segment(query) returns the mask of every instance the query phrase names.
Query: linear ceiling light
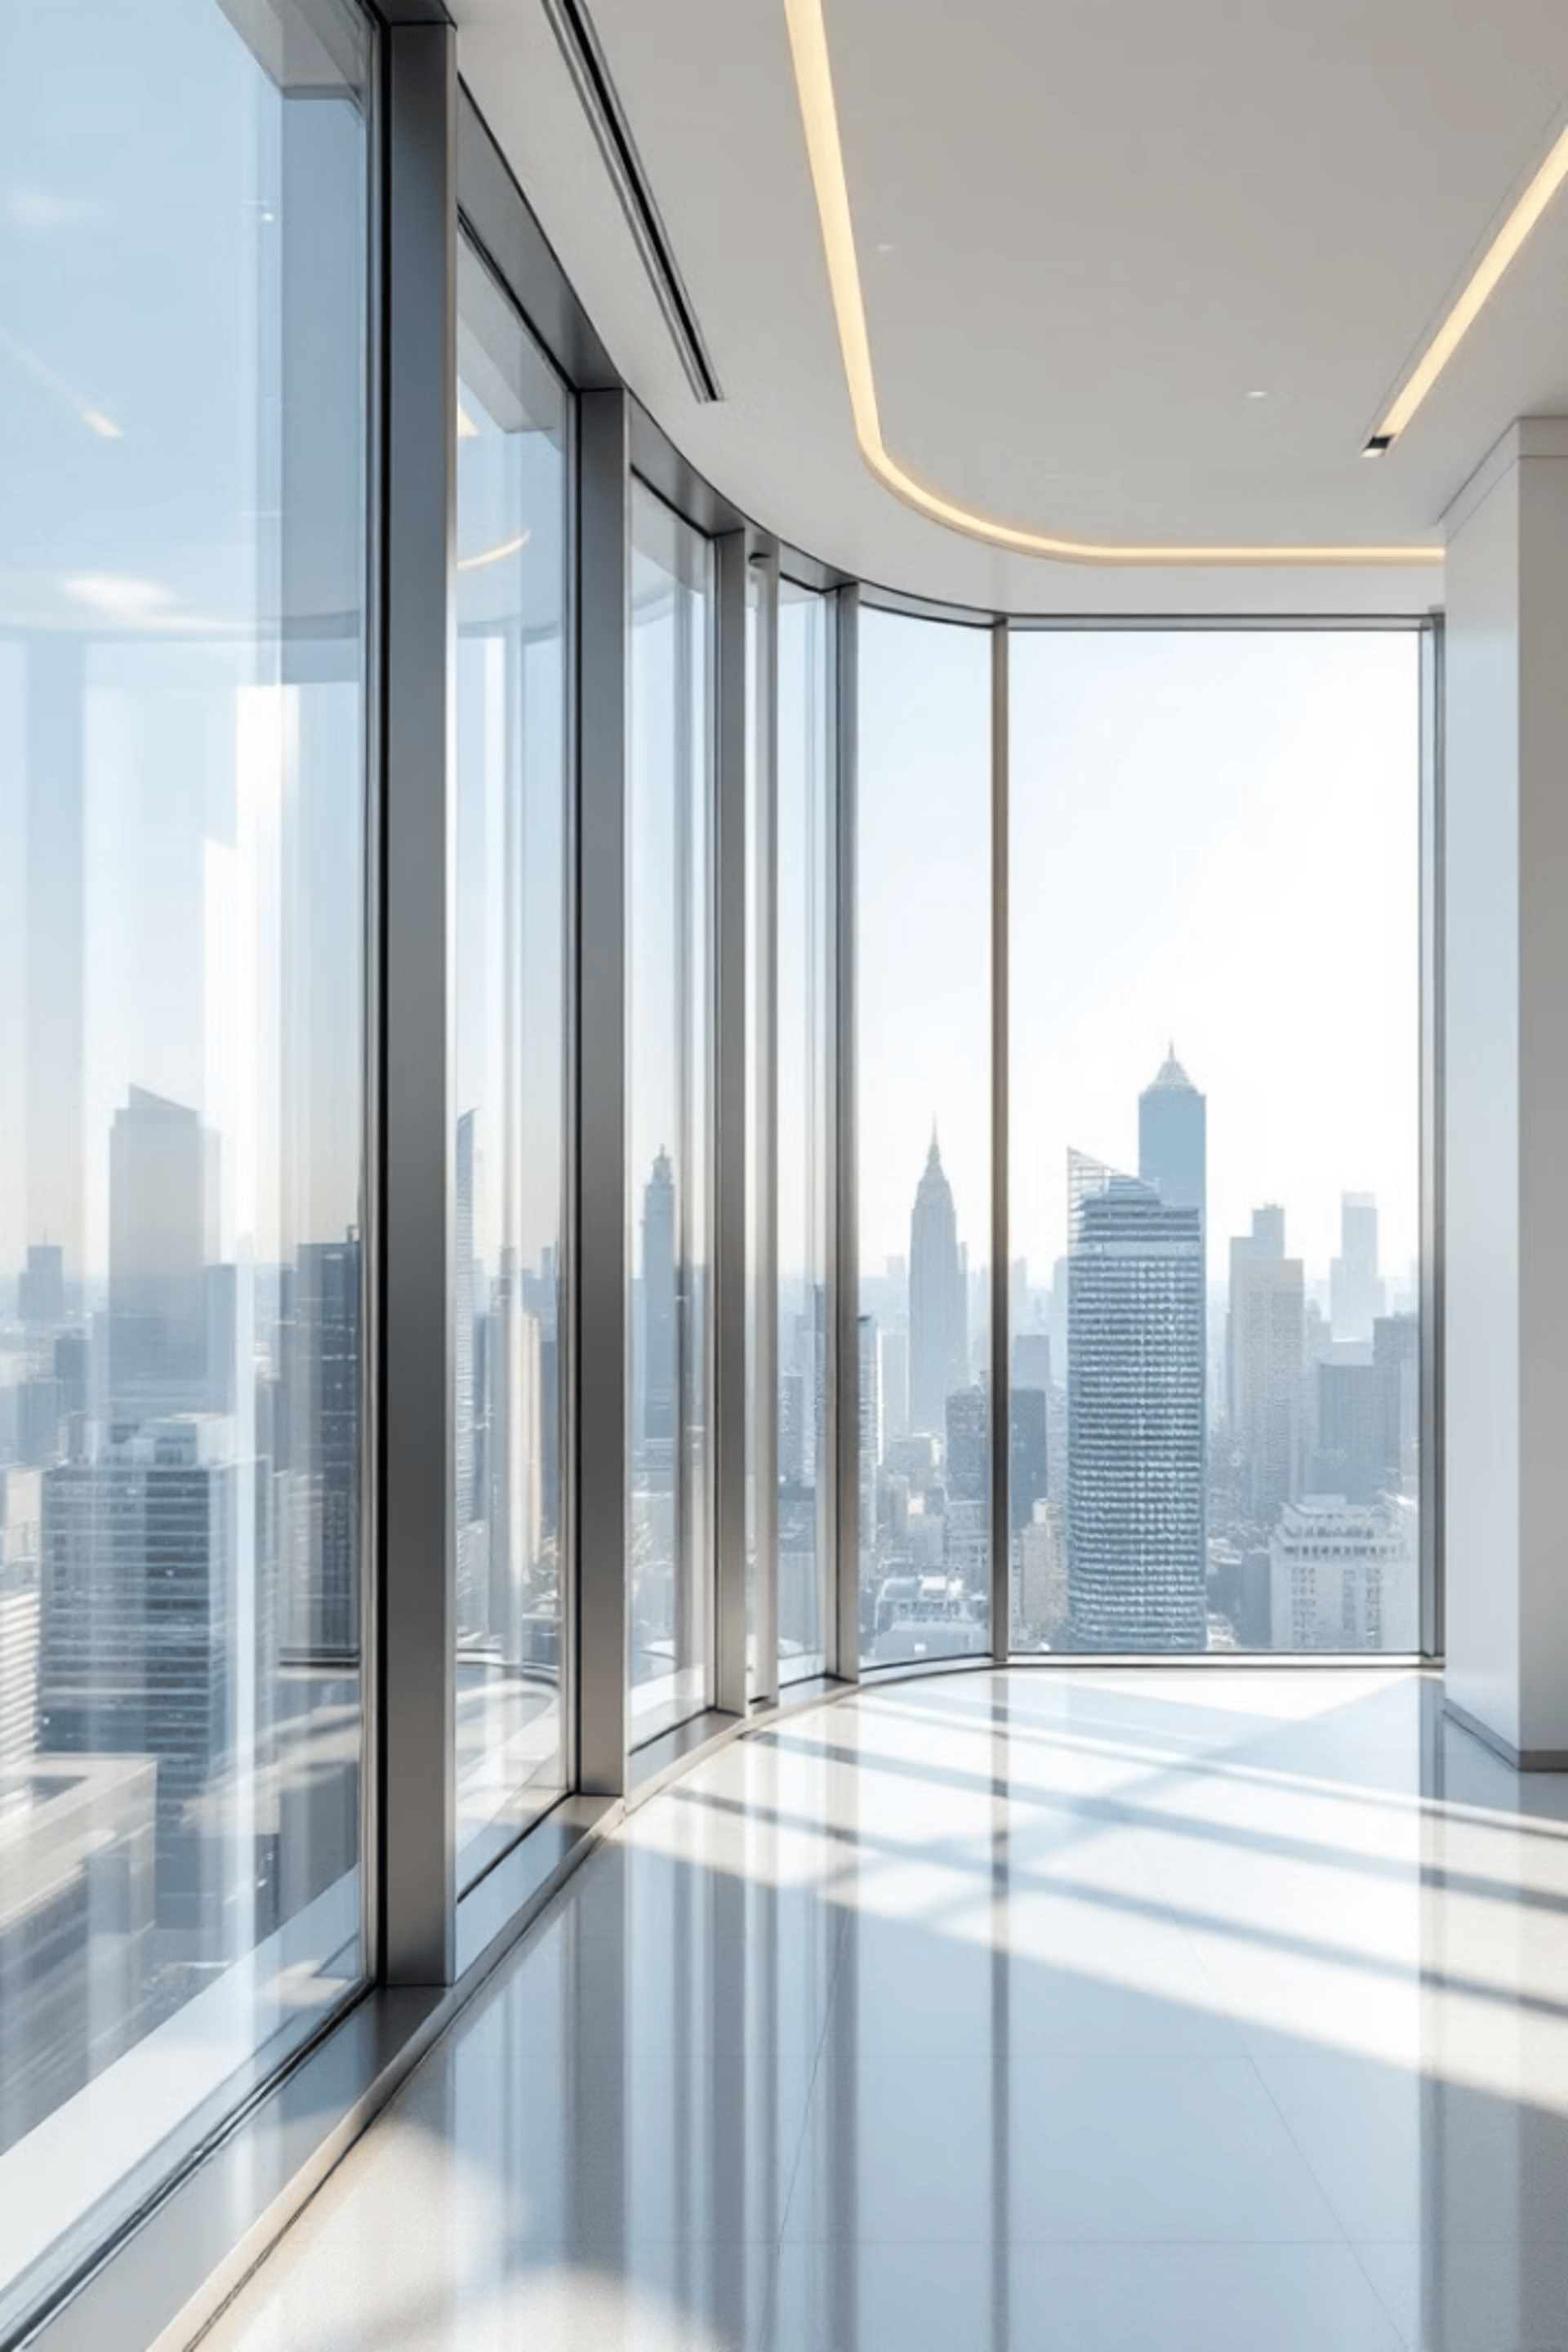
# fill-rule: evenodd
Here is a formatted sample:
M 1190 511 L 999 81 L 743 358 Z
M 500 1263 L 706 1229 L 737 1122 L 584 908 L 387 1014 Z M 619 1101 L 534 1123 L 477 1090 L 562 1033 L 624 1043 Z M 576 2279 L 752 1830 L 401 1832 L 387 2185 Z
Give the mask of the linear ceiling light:
M 867 467 L 884 486 L 921 514 L 956 531 L 1018 554 L 1085 563 L 1125 566 L 1440 565 L 1444 551 L 1436 546 L 1149 546 L 1088 542 L 1042 534 L 990 519 L 922 485 L 889 454 L 883 441 L 821 0 L 784 0 L 796 82 L 858 443 Z
M 1568 174 L 1568 131 L 1565 128 L 1441 323 L 1415 367 L 1366 446 L 1366 455 L 1382 455 L 1409 423 Z
M 490 567 L 523 551 L 531 542 L 531 532 L 525 529 L 521 533 L 480 552 L 458 561 L 456 570 L 459 572 L 469 572 Z

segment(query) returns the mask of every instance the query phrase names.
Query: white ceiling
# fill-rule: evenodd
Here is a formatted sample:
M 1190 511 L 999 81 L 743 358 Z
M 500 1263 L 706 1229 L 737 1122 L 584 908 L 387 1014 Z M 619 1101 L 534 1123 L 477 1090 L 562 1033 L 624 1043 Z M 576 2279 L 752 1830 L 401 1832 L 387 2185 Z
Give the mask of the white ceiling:
M 893 455 L 935 489 L 1008 522 L 1097 541 L 1439 542 L 1442 512 L 1516 415 L 1568 415 L 1568 190 L 1558 198 L 1426 405 L 1386 459 L 1360 455 L 1391 393 L 1561 128 L 1568 98 L 1568 8 L 1562 0 L 826 0 L 827 27 L 885 439 Z M 848 572 L 910 593 L 1017 611 L 1413 611 L 1441 601 L 1441 571 L 1116 571 L 1006 556 L 918 517 L 871 479 L 857 455 L 780 0 L 590 0 L 594 21 L 726 396 L 705 408 L 690 394 L 539 0 L 458 0 L 460 67 L 618 367 L 690 461 L 756 520 Z

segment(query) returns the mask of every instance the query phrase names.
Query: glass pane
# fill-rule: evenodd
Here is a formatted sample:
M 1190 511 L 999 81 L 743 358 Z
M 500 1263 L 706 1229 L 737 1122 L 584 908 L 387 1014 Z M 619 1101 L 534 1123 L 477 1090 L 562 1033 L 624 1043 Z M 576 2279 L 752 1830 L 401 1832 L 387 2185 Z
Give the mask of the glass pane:
M 711 1687 L 710 1332 L 708 1305 L 712 1133 L 711 1045 L 712 555 L 710 546 L 640 484 L 634 485 L 628 773 L 628 956 L 629 1484 L 627 1520 L 631 1561 L 628 1658 L 634 1738 L 644 1740 L 708 1705 Z
M 758 1078 L 772 1064 L 768 1013 L 773 935 L 772 835 L 773 746 L 772 682 L 775 668 L 776 585 L 767 568 L 754 562 L 747 566 L 745 589 L 746 744 L 745 906 L 746 909 L 745 1193 L 745 1570 L 746 1685 L 749 1701 L 763 1690 L 757 1653 L 757 1578 L 759 1544 L 773 1542 L 773 1496 L 759 1489 L 769 1477 L 774 1434 L 763 1410 L 767 1318 L 761 1312 L 768 1206 L 765 1164 L 772 1149 L 771 1129 L 763 1124 L 769 1099 Z
M 0 2335 L 360 1979 L 362 1142 L 370 47 L 359 18 L 324 0 L 226 11 L 206 0 L 64 0 L 9 21 L 0 121 L 7 202 L 0 209 L 0 2210 L 5 2217 Z
M 1417 1645 L 1419 642 L 1414 632 L 1015 633 L 1011 652 L 1012 1639 L 1017 1647 L 1098 1651 L 1414 1650 Z
M 827 1137 L 829 917 L 829 737 L 828 599 L 784 581 L 780 586 L 779 640 L 776 1028 L 778 1202 L 778 1451 L 777 1549 L 780 1685 L 824 1672 L 826 1616 L 826 1580 L 829 1560 L 826 1435 L 828 1316 Z
M 564 1160 L 567 856 L 566 643 L 569 467 L 567 396 L 487 268 L 465 240 L 459 245 L 457 745 L 455 1459 L 458 1650 L 457 1727 L 459 1885 L 467 1885 L 562 1792 L 565 1777 L 561 1689 L 563 1608 L 559 1540 L 563 1423 L 559 1348 Z
M 865 611 L 861 619 L 858 824 L 857 1059 L 860 1280 L 858 1334 L 861 1653 L 867 1664 L 984 1654 L 989 1650 L 988 1232 L 990 1191 L 991 649 L 988 632 Z

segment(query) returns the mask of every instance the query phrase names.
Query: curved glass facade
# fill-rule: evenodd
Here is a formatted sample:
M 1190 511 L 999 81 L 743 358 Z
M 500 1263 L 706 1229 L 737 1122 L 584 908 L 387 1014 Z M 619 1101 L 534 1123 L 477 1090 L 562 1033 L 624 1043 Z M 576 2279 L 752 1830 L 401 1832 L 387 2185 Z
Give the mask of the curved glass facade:
M 1019 1651 L 1408 1653 L 1419 1648 L 1419 644 L 1411 631 L 1014 632 L 1010 647 L 1010 1638 Z
M 856 1135 L 859 1188 L 858 1461 L 861 1660 L 870 1666 L 991 1654 L 988 1222 L 991 1184 L 991 633 L 871 611 L 860 619 L 856 930 L 858 1031 Z
M 364 1008 L 370 436 L 371 32 L 346 5 L 243 12 L 173 0 L 132 12 L 79 0 L 7 27 L 0 247 L 8 289 L 0 373 L 0 2328 L 110 2229 L 362 1980 Z
M 386 1991 L 440 2001 L 540 1894 L 590 1815 L 762 1701 L 889 1668 L 1066 1654 L 1415 1652 L 1432 1638 L 1430 1353 L 1423 1353 L 1418 1092 L 1425 647 L 1420 629 L 1034 626 L 861 591 L 725 506 L 613 379 L 457 78 L 449 32 L 374 23 L 342 0 L 160 0 L 135 15 L 69 0 L 13 30 L 0 222 L 11 305 L 0 331 L 0 2204 L 7 2219 L 0 2333 L 45 2310 L 126 2219 L 173 2210 L 186 2163 L 361 1993 L 367 2043 L 402 2030 Z M 420 1402 L 397 1425 L 431 1501 L 411 1546 L 388 1505 L 391 1399 Z M 406 971 L 429 1028 L 391 1020 Z
M 566 1598 L 562 1542 L 563 1427 L 561 1345 L 566 1190 L 570 470 L 568 396 L 490 271 L 466 236 L 458 250 L 455 1029 L 458 1112 L 455 1132 L 453 1318 L 458 1874 L 468 1885 L 560 1795 L 566 1781 L 561 1667 Z
M 630 1701 L 636 1735 L 648 1738 L 704 1708 L 713 1688 L 712 1246 L 713 1087 L 713 559 L 710 543 L 641 483 L 632 484 L 627 785 L 627 1211 L 629 1225 L 627 1519 Z

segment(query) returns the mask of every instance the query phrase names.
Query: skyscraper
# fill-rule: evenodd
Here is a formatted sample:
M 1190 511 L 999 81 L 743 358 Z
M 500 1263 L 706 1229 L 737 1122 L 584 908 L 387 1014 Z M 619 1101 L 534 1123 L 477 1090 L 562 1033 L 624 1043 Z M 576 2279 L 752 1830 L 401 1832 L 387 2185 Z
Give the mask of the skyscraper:
M 17 1318 L 26 1325 L 56 1324 L 65 1321 L 64 1253 L 60 1245 L 33 1244 L 27 1248 L 26 1268 L 17 1279 Z
M 233 1421 L 207 1413 L 152 1418 L 89 1462 L 66 1463 L 43 1478 L 39 1747 L 44 1753 L 151 1756 L 157 1759 L 157 1896 L 160 1923 L 197 1931 L 200 1958 L 226 1956 L 226 1906 L 244 1898 L 219 1851 L 224 1837 L 243 1833 L 221 1800 L 237 1786 L 236 1773 L 270 1761 L 272 1727 L 265 1714 L 276 1686 L 275 1591 L 244 1483 L 255 1487 L 255 1466 L 235 1462 Z M 242 1694 L 255 1694 L 239 1758 Z
M 458 1625 L 459 1639 L 483 1637 L 489 1630 L 489 1569 L 483 1490 L 481 1309 L 476 1248 L 476 1223 L 479 1169 L 478 1111 L 470 1110 L 458 1118 L 456 1139 L 454 1319 L 455 1486 Z
M 1044 1499 L 1048 1490 L 1047 1395 L 1044 1384 L 1038 1387 L 1013 1386 L 1010 1409 L 1009 1526 L 1016 1536 L 1033 1522 L 1036 1505 Z
M 942 1434 L 945 1431 L 947 1397 L 968 1386 L 967 1303 L 952 1189 L 942 1165 L 939 1147 L 934 1132 L 926 1166 L 918 1187 L 912 1215 L 910 1270 L 909 1405 L 910 1430 Z
M 1202 1650 L 1206 1635 L 1205 1286 L 1201 1211 L 1195 1203 L 1170 1206 L 1152 1184 L 1118 1174 L 1075 1152 L 1069 1154 L 1068 1558 L 1072 1633 L 1077 1646 L 1092 1652 Z
M 882 1455 L 882 1418 L 879 1356 L 875 1318 L 863 1314 L 858 1319 L 858 1454 L 859 1535 L 863 1573 L 874 1556 L 876 1545 L 878 1474 Z
M 110 1403 L 121 1409 L 139 1403 L 157 1412 L 205 1404 L 206 1343 L 205 1268 L 216 1255 L 217 1139 L 200 1125 L 197 1111 L 132 1085 L 126 1104 L 116 1110 L 110 1139 Z
M 1384 1314 L 1384 1296 L 1378 1267 L 1378 1216 L 1375 1198 L 1370 1194 L 1347 1193 L 1342 1196 L 1342 1244 L 1340 1255 L 1331 1262 L 1331 1322 L 1335 1341 L 1366 1342 L 1372 1339 L 1373 1321 Z
M 984 1503 L 989 1496 L 989 1416 L 987 1387 L 982 1381 L 950 1394 L 946 1402 L 946 1489 L 950 1503 Z
M 644 1416 L 641 1435 L 647 1466 L 672 1471 L 678 1421 L 678 1336 L 675 1256 L 675 1187 L 671 1160 L 661 1149 L 645 1190 L 642 1242 L 642 1300 L 645 1335 L 643 1366 Z
M 282 1406 L 286 1428 L 289 1583 L 286 1618 L 289 1644 L 315 1657 L 352 1658 L 358 1650 L 360 1553 L 361 1243 L 353 1231 L 342 1243 L 301 1244 L 291 1286 L 292 1328 L 289 1333 Z
M 1197 1210 L 1202 1225 L 1205 1221 L 1206 1156 L 1206 1102 L 1175 1058 L 1173 1042 L 1167 1059 L 1139 1099 L 1139 1180 L 1154 1188 L 1166 1207 Z
M 1270 1526 L 1282 1505 L 1298 1497 L 1302 1466 L 1302 1407 L 1305 1368 L 1305 1304 L 1303 1262 L 1284 1255 L 1283 1212 L 1269 1206 L 1253 1213 L 1251 1235 L 1232 1239 L 1227 1349 L 1230 1433 L 1241 1456 L 1247 1512 L 1252 1519 Z
M 525 1308 L 514 1249 L 503 1246 L 500 1276 L 489 1321 L 488 1520 L 489 1529 L 489 1623 L 505 1664 L 514 1668 L 525 1664 L 524 1624 L 542 1548 L 542 1332 L 538 1318 Z

